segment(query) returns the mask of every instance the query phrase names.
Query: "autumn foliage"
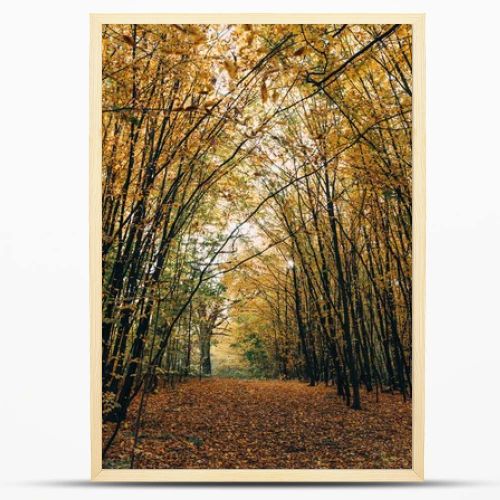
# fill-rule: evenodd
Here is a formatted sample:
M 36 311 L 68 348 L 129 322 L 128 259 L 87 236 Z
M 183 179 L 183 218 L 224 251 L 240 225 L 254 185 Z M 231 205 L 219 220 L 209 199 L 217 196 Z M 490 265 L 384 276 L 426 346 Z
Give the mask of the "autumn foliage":
M 394 468 L 409 467 L 411 426 L 412 188 L 412 39 L 409 25 L 107 25 L 103 27 L 102 102 L 102 245 L 103 303 L 102 348 L 104 451 L 109 466 L 120 466 L 128 453 L 130 467 L 273 467 Z M 204 380 L 223 369 L 212 352 L 222 343 L 234 353 L 234 363 L 225 369 L 224 375 L 268 379 L 275 381 Z M 222 438 L 209 433 L 218 427 Z

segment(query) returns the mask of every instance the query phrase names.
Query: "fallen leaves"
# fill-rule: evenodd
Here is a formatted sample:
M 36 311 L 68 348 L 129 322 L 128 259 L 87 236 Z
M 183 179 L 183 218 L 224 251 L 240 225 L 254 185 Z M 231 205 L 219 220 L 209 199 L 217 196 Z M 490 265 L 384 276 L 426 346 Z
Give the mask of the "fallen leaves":
M 256 469 L 261 468 L 406 469 L 411 467 L 411 403 L 402 401 L 399 395 L 381 394 L 378 404 L 373 394 L 363 394 L 364 409 L 360 411 L 351 410 L 336 396 L 334 388 L 325 386 L 311 387 L 297 381 L 262 381 L 211 378 L 200 381 L 191 380 L 149 396 L 138 445 L 135 452 L 137 468 L 163 469 L 198 468 Z M 137 406 L 135 402 L 104 463 L 104 468 L 127 468 L 132 448 L 134 424 Z M 103 438 L 105 443 L 114 429 L 114 424 L 104 424 Z

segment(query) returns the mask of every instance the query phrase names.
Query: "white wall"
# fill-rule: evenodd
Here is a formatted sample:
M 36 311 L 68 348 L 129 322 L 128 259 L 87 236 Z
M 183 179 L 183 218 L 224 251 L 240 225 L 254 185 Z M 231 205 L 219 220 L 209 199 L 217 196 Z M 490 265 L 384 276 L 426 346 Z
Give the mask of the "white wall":
M 340 493 L 343 498 L 398 498 L 403 494 L 410 498 L 499 498 L 499 461 L 499 370 L 500 332 L 496 312 L 499 305 L 500 179 L 498 9 L 488 1 L 312 1 L 303 2 L 254 0 L 246 4 L 227 1 L 66 1 L 46 0 L 41 2 L 13 1 L 2 5 L 0 103 L 0 215 L 1 407 L 0 470 L 8 498 L 20 498 L 155 497 L 204 494 L 205 498 L 249 498 L 266 493 L 289 499 L 309 494 L 325 497 Z M 428 229 L 426 473 L 429 484 L 411 487 L 333 487 L 317 487 L 311 492 L 293 488 L 221 489 L 137 487 L 131 488 L 85 484 L 89 474 L 89 419 L 87 179 L 88 95 L 88 12 L 232 12 L 230 11 L 277 12 L 427 12 L 428 131 Z

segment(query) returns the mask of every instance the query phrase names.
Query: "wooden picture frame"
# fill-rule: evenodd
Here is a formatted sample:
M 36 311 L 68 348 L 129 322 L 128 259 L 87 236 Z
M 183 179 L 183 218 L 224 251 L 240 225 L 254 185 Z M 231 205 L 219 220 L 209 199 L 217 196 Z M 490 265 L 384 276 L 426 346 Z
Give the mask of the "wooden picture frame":
M 424 14 L 91 14 L 90 21 L 90 237 L 91 389 L 91 478 L 95 481 L 236 482 L 325 482 L 422 481 L 424 477 L 424 328 L 425 302 L 425 83 Z M 367 24 L 401 23 L 413 25 L 413 240 L 413 293 L 412 352 L 413 359 L 412 384 L 413 388 L 412 405 L 412 463 L 413 469 L 362 470 L 286 469 L 273 470 L 213 469 L 110 470 L 102 468 L 101 361 L 101 162 L 101 30 L 103 24 L 141 24 L 202 23 L 311 24 L 330 23 Z

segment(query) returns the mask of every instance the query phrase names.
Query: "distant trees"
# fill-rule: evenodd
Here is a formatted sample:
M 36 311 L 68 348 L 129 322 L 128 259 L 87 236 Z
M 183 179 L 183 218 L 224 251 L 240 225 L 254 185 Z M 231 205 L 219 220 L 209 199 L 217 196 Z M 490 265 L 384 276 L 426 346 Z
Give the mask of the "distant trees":
M 410 26 L 346 25 L 108 25 L 103 28 L 102 203 L 103 326 L 102 337 L 103 413 L 105 421 L 122 422 L 135 395 L 154 389 L 159 376 L 186 376 L 197 363 L 196 373 L 209 374 L 211 337 L 222 324 L 257 356 L 249 362 L 269 362 L 268 375 L 304 378 L 311 384 L 334 382 L 337 392 L 354 408 L 361 407 L 361 389 L 396 391 L 411 397 L 411 36 Z M 245 321 L 234 320 L 245 312 Z

